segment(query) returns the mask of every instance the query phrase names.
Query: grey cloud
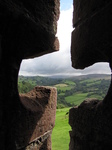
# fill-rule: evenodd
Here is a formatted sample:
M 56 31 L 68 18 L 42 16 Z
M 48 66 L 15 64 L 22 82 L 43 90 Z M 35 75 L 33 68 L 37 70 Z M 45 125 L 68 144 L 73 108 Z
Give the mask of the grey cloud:
M 57 54 L 56 56 L 54 53 L 54 58 L 52 54 L 51 55 L 44 56 L 40 58 L 30 59 L 32 60 L 27 60 L 23 61 L 23 65 L 22 63 L 20 74 L 24 71 L 28 76 L 28 74 L 31 75 L 49 75 L 60 74 L 64 75 L 65 74 L 72 75 L 76 75 L 93 74 L 97 73 L 104 74 L 110 74 L 110 71 L 108 63 L 98 63 L 83 70 L 77 70 L 71 67 L 70 53 L 69 55 L 64 55 L 66 54 L 62 55 L 63 56 Z

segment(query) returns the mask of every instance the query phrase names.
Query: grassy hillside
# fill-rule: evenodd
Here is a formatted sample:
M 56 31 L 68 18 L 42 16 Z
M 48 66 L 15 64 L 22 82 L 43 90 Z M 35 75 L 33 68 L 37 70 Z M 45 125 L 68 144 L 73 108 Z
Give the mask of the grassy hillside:
M 102 100 L 106 94 L 110 83 L 110 76 L 108 75 L 88 75 L 84 76 L 79 76 L 68 78 L 57 78 L 39 77 L 40 76 L 33 77 L 29 77 L 19 76 L 18 81 L 18 88 L 20 93 L 25 93 L 29 91 L 34 87 L 38 85 L 41 86 L 55 86 L 57 89 L 58 93 L 57 104 L 57 108 L 71 107 L 75 105 L 79 105 L 82 101 L 88 98 L 97 98 L 100 100 Z
M 52 150 L 68 150 L 69 148 L 69 140 L 70 142 L 69 132 L 71 129 L 68 123 L 68 113 L 67 113 L 69 110 L 69 108 L 64 108 L 62 109 L 57 109 L 56 116 L 55 126 L 52 133 Z

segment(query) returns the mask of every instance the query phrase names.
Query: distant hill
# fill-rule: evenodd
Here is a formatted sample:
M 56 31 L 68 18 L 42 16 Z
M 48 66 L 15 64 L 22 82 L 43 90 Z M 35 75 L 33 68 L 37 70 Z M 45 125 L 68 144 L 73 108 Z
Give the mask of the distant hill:
M 110 78 L 110 75 L 108 74 L 90 74 L 86 75 L 80 75 L 76 76 L 66 75 L 58 75 L 48 76 L 48 78 L 57 79 L 65 79 L 68 78 L 66 79 L 71 78 L 79 79 L 90 78 L 104 78 L 102 79 L 106 78 Z
M 75 78 L 80 79 L 85 79 L 89 78 L 100 79 L 110 79 L 112 77 L 110 75 L 106 74 L 91 74 L 87 75 L 84 75 L 78 76 Z M 74 77 L 73 76 L 73 78 L 74 78 Z
M 109 87 L 110 81 L 110 75 L 104 74 L 92 74 L 88 75 L 76 76 L 70 77 L 66 76 L 62 77 L 50 77 L 32 76 L 33 77 L 25 76 L 19 76 L 18 81 L 18 89 L 20 93 L 26 93 L 32 89 L 36 86 L 53 86 L 57 88 L 58 93 L 57 104 L 57 108 L 68 107 L 75 106 L 73 105 L 78 105 L 85 99 L 90 98 L 94 98 L 103 99 L 107 92 Z

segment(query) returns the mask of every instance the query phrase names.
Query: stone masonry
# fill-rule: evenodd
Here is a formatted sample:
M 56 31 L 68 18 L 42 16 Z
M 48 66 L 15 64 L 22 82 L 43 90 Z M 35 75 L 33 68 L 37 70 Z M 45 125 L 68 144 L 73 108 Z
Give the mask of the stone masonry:
M 51 150 L 51 141 L 50 137 L 54 126 L 56 106 L 56 89 L 52 88 L 42 87 L 37 87 L 32 91 L 25 95 L 19 95 L 17 86 L 18 78 L 18 74 L 21 62 L 24 59 L 36 57 L 59 50 L 59 42 L 57 37 L 55 36 L 57 31 L 57 22 L 59 18 L 60 11 L 59 8 L 60 4 L 59 0 L 0 0 L 0 150 L 23 150 L 27 149 L 33 150 L 37 149 L 40 150 L 44 149 L 47 150 Z
M 110 0 L 98 0 L 100 1 L 94 0 L 74 0 L 73 24 L 74 30 L 72 33 L 71 50 L 71 52 L 72 66 L 77 69 L 83 69 L 97 62 L 109 62 L 110 66 L 110 69 L 112 69 L 112 27 L 111 29 L 112 23 L 112 1 Z M 88 99 L 86 100 L 77 107 L 72 108 L 69 113 L 69 123 L 72 127 L 72 131 L 70 131 L 70 141 L 69 150 L 108 150 L 112 149 L 112 80 L 107 94 L 104 99 L 105 100 L 100 101 L 96 99 Z

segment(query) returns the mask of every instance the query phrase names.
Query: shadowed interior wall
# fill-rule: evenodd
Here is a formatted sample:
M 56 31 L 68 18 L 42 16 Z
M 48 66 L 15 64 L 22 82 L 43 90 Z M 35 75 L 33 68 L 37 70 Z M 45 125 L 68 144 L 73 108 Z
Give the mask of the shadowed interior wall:
M 110 66 L 110 69 L 112 69 L 112 64 L 111 66 L 112 58 L 112 27 L 111 29 L 112 23 L 111 19 L 112 17 L 112 4 L 111 0 L 103 0 L 105 1 L 99 0 L 100 1 L 94 0 L 74 0 L 73 23 L 74 30 L 72 33 L 71 50 L 71 54 L 72 66 L 77 69 L 83 69 L 97 62 L 109 62 Z M 69 116 L 69 123 L 72 127 L 72 131 L 70 131 L 70 142 L 69 149 L 72 150 L 102 150 L 111 149 L 112 145 L 112 80 L 110 86 L 110 87 L 104 99 L 105 100 L 100 101 L 96 99 L 88 99 L 83 102 L 80 106 L 72 108 L 70 111 Z
M 38 146 L 39 150 L 43 148 L 49 150 L 51 149 L 51 143 L 50 138 L 52 130 L 54 126 L 55 121 L 56 101 L 57 98 L 56 93 L 56 89 L 43 87 L 43 88 L 37 87 L 34 91 L 30 92 L 30 96 L 26 95 L 20 97 L 18 91 L 17 86 L 18 74 L 21 62 L 23 59 L 36 57 L 59 50 L 59 43 L 57 37 L 55 36 L 57 31 L 57 22 L 59 18 L 59 0 L 5 0 L 0 0 L 0 141 L 0 149 L 5 150 L 19 150 L 28 149 L 28 144 L 33 150 Z M 46 119 L 47 118 L 48 123 L 46 126 Z

